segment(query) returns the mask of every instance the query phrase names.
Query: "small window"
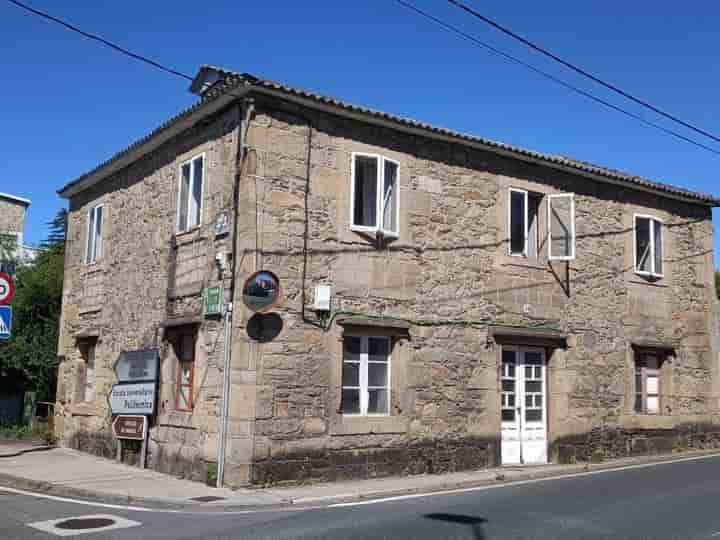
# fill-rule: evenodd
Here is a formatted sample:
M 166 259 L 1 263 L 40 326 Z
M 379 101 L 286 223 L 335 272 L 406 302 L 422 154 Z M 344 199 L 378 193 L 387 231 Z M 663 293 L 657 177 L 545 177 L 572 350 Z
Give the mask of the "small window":
M 203 193 L 204 189 L 204 156 L 202 155 L 182 164 L 180 168 L 180 176 L 178 210 L 178 232 L 185 232 L 201 225 Z
M 86 249 L 86 264 L 95 264 L 102 256 L 103 244 L 102 240 L 103 224 L 103 206 L 99 205 L 89 210 L 88 215 L 87 240 Z
M 637 274 L 654 277 L 663 277 L 664 273 L 663 257 L 664 251 L 663 239 L 664 239 L 663 223 L 657 219 L 649 216 L 635 215 L 635 270 Z
M 549 260 L 573 260 L 575 257 L 575 245 L 576 241 L 574 194 L 549 195 L 548 202 Z
M 509 252 L 510 256 L 522 256 L 530 258 L 538 257 L 540 236 L 539 223 L 539 213 L 542 195 L 517 189 L 509 189 L 509 211 L 508 220 Z
M 188 331 L 177 336 L 174 344 L 177 363 L 176 410 L 181 411 L 193 411 L 194 376 L 195 362 L 196 333 Z
M 95 400 L 96 364 L 96 341 L 87 341 L 80 344 L 79 347 L 83 362 L 79 382 L 79 388 L 80 400 L 83 402 L 91 402 Z
M 635 369 L 634 392 L 634 412 L 644 414 L 656 414 L 660 412 L 660 357 L 652 354 L 639 354 L 636 358 Z
M 399 164 L 382 156 L 359 154 L 353 154 L 353 167 L 351 193 L 351 220 L 352 228 L 362 232 L 379 233 L 384 236 L 399 237 Z
M 385 337 L 345 336 L 343 342 L 343 357 L 341 411 L 344 415 L 387 415 L 390 411 L 390 354 L 391 342 L 389 338 Z

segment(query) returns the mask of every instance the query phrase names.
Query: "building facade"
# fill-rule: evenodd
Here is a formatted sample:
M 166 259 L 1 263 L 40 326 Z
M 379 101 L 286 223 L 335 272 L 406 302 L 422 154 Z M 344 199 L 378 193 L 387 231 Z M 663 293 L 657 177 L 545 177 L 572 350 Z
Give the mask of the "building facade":
M 24 241 L 25 219 L 27 210 L 32 202 L 28 199 L 0 192 L 0 271 L 14 273 L 16 264 L 32 261 L 36 254 L 36 250 L 26 245 Z
M 113 366 L 121 352 L 157 348 L 161 364 L 157 415 L 150 420 L 149 464 L 155 469 L 206 480 L 222 460 L 228 485 L 450 471 L 504 464 L 531 464 L 662 451 L 714 442 L 719 410 L 718 355 L 713 343 L 714 309 L 712 209 L 719 200 L 582 162 L 540 154 L 428 126 L 249 76 L 205 67 L 191 86 L 201 96 L 198 103 L 60 191 L 70 203 L 56 426 L 63 444 L 114 456 L 107 395 L 115 381 Z M 243 282 L 258 271 L 271 272 L 280 282 L 280 300 L 267 314 L 254 314 L 242 303 Z M 222 313 L 208 312 L 207 290 L 221 290 Z M 223 442 L 226 374 L 227 378 L 227 441 Z

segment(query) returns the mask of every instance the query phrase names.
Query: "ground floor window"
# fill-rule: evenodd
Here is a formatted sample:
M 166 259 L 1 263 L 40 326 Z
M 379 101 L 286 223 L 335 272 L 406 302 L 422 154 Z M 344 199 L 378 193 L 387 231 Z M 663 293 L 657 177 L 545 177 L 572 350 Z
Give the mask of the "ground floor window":
M 96 367 L 96 341 L 95 339 L 81 341 L 78 346 L 83 361 L 81 367 L 79 379 L 79 399 L 83 402 L 89 402 L 93 401 L 95 397 Z
M 387 415 L 390 411 L 390 370 L 391 340 L 387 337 L 359 336 L 344 336 L 343 343 L 342 388 L 341 411 L 344 415 Z
M 175 409 L 179 411 L 192 411 L 194 404 L 193 400 L 194 388 L 194 378 L 197 332 L 194 327 L 190 329 L 180 329 L 175 332 L 171 339 L 177 362 L 175 400 Z
M 659 355 L 646 353 L 636 354 L 635 364 L 634 391 L 635 398 L 634 405 L 634 412 L 644 414 L 656 414 L 660 412 L 660 367 L 661 359 Z

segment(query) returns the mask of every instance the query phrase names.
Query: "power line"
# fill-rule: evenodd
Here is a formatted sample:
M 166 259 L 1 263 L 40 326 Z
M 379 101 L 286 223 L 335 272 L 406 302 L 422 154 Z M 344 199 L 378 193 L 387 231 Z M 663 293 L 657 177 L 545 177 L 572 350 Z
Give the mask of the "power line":
M 593 101 L 653 128 L 715 154 L 720 155 L 720 151 L 663 126 L 648 120 L 636 114 L 592 94 L 532 65 L 480 40 L 458 28 L 403 0 L 394 0 L 399 4 L 433 22 L 447 30 L 460 36 L 473 44 L 507 60 L 522 66 L 545 78 Z
M 717 142 L 720 142 L 720 138 L 705 130 L 687 122 L 623 90 L 616 86 L 601 79 L 597 76 L 563 59 L 546 49 L 532 42 L 480 13 L 457 0 L 448 0 L 449 3 L 455 6 L 524 44 L 536 51 L 550 58 L 564 66 L 616 93 L 652 111 L 689 129 L 707 137 Z
M 71 24 L 49 14 L 33 8 L 16 0 L 8 0 L 9 2 L 26 11 L 58 24 L 89 39 L 99 42 L 108 47 L 116 51 L 139 61 L 143 62 L 170 74 L 192 81 L 194 78 L 188 75 L 165 66 L 153 60 L 141 55 L 128 50 L 107 40 L 100 36 L 86 32 L 79 28 Z

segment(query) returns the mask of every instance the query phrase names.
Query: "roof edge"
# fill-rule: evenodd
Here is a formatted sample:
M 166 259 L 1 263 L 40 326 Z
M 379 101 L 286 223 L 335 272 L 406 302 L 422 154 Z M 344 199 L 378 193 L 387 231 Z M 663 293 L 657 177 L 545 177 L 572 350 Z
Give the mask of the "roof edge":
M 21 197 L 0 192 L 0 199 L 6 199 L 11 201 L 20 203 L 27 208 L 31 205 L 31 200 Z
M 720 198 L 583 162 L 570 158 L 545 154 L 461 133 L 351 104 L 265 80 L 246 73 L 237 73 L 210 66 L 203 66 L 193 82 L 193 86 L 201 87 L 200 81 L 206 77 L 205 71 L 218 70 L 226 77 L 215 82 L 203 92 L 201 100 L 178 114 L 89 172 L 68 183 L 57 192 L 60 196 L 67 199 L 87 189 L 156 149 L 197 122 L 216 112 L 251 91 L 293 102 L 321 111 L 433 139 L 481 149 L 511 158 L 544 166 L 607 183 L 701 206 L 720 207 Z

